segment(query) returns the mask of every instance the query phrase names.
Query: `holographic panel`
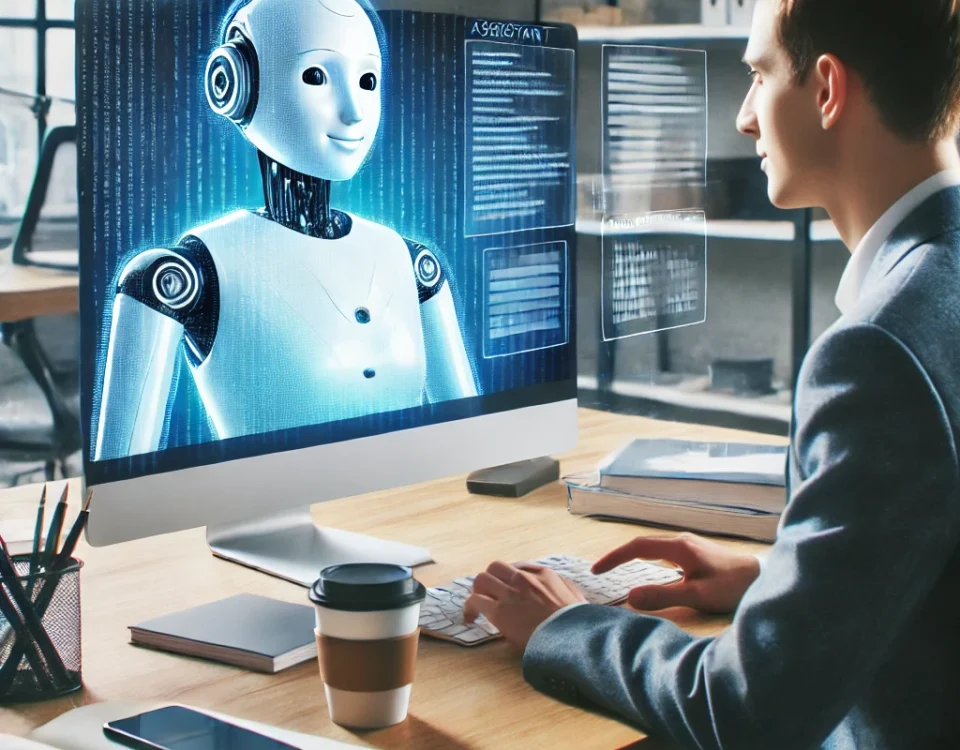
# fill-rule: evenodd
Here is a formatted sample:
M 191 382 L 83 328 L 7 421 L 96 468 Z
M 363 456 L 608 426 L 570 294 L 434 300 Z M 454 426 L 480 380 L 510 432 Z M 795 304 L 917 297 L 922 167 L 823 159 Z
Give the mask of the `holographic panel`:
M 667 186 L 704 186 L 706 177 L 707 139 L 707 97 L 706 52 L 642 46 L 604 45 L 603 50 L 602 97 L 603 148 L 602 161 L 606 213 L 622 213 L 623 198 L 632 192 Z
M 482 41 L 466 41 L 466 192 L 465 233 L 467 237 L 572 225 L 575 220 L 575 165 L 574 116 L 575 56 L 573 50 Z
M 484 323 L 484 356 L 488 358 L 499 357 L 561 346 L 568 342 L 569 320 L 568 314 L 567 245 L 565 241 L 518 247 L 489 249 L 484 252 L 485 286 Z
M 702 323 L 706 321 L 707 265 L 707 246 L 705 216 L 699 211 L 653 213 L 638 217 L 606 217 L 602 229 L 602 327 L 604 340 L 608 341 Z

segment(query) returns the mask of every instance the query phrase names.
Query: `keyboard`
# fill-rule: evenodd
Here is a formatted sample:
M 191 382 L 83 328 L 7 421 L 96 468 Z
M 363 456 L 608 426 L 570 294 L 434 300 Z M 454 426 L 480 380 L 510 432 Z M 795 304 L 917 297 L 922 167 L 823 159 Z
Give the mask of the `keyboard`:
M 630 589 L 643 585 L 674 583 L 682 578 L 681 570 L 644 561 L 635 560 L 605 574 L 597 575 L 590 573 L 591 562 L 567 555 L 553 555 L 534 562 L 551 569 L 576 583 L 590 604 L 615 605 L 625 602 Z M 421 632 L 426 636 L 448 641 L 467 647 L 477 646 L 501 638 L 498 629 L 481 615 L 475 623 L 468 625 L 463 622 L 463 604 L 472 591 L 474 576 L 459 578 L 448 584 L 428 589 L 426 598 L 421 607 L 420 622 Z

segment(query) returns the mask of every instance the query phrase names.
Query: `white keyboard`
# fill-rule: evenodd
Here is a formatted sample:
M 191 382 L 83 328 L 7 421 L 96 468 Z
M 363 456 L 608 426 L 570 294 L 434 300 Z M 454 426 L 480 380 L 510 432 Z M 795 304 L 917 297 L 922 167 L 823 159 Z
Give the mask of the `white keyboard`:
M 624 602 L 630 590 L 641 585 L 674 583 L 682 578 L 681 570 L 637 560 L 623 565 L 613 571 L 600 575 L 590 574 L 591 561 L 565 555 L 554 555 L 534 562 L 539 565 L 550 568 L 576 583 L 591 604 L 614 605 Z M 426 598 L 421 608 L 420 626 L 424 635 L 450 641 L 465 646 L 475 646 L 500 638 L 499 630 L 482 616 L 470 626 L 463 622 L 463 607 L 466 599 L 472 592 L 474 575 L 457 579 L 449 584 L 428 589 Z

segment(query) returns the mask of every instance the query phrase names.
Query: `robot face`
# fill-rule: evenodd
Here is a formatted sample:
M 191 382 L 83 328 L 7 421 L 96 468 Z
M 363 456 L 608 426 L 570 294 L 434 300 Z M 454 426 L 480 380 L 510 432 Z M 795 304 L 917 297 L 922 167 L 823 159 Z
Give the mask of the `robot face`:
M 248 139 L 268 156 L 296 171 L 322 179 L 347 180 L 356 174 L 372 147 L 380 125 L 382 60 L 378 39 L 371 20 L 355 0 L 254 0 L 235 19 L 256 48 L 259 71 L 259 99 L 256 112 L 244 131 Z

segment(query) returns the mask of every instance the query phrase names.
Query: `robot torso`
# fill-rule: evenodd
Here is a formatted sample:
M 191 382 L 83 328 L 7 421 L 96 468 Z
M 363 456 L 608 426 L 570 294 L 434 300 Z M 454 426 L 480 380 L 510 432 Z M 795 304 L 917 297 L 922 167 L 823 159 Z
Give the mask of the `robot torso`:
M 217 271 L 220 298 L 216 337 L 208 357 L 191 367 L 202 401 L 221 438 L 263 433 L 419 406 L 423 402 L 426 371 L 426 360 L 417 281 L 406 242 L 395 231 L 351 215 L 353 229 L 347 236 L 336 240 L 311 238 L 249 211 L 240 211 L 188 233 L 206 245 Z

